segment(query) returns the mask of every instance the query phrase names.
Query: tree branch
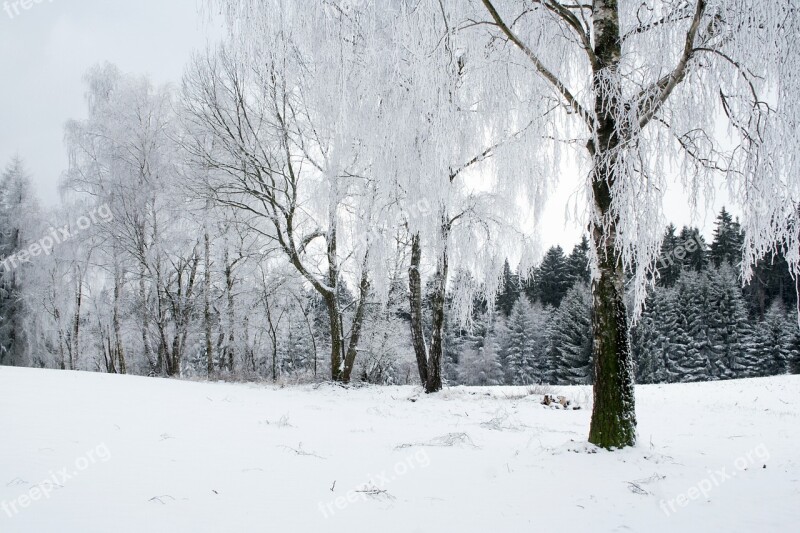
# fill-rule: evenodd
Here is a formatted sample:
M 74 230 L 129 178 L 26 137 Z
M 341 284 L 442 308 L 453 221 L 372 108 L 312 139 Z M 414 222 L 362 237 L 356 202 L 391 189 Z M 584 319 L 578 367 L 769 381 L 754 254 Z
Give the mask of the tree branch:
M 707 4 L 707 0 L 697 0 L 695 12 L 692 22 L 686 36 L 683 53 L 675 69 L 669 74 L 661 79 L 643 93 L 640 98 L 645 100 L 639 105 L 639 128 L 644 128 L 669 98 L 675 89 L 684 79 L 687 73 L 689 61 L 693 56 L 695 49 L 695 42 L 702 18 Z M 648 98 L 648 93 L 659 91 L 659 95 L 652 99 Z
M 555 89 L 567 102 L 571 109 L 581 117 L 592 130 L 593 122 L 590 115 L 581 105 L 563 82 L 556 77 L 542 62 L 532 49 L 525 44 L 521 40 L 510 28 L 504 21 L 493 5 L 491 0 L 481 0 L 493 19 L 497 27 L 505 34 L 507 38 L 519 48 L 531 61 L 540 75 L 552 85 Z

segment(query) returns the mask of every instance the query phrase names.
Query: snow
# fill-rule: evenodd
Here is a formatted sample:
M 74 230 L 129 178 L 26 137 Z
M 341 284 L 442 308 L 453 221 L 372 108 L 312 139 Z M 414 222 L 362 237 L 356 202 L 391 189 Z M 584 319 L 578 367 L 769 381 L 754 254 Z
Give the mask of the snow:
M 635 448 L 612 452 L 594 449 L 585 443 L 591 409 L 589 387 L 564 387 L 530 394 L 524 387 L 454 388 L 430 397 L 411 387 L 370 387 L 346 389 L 329 385 L 278 388 L 273 385 L 206 383 L 44 370 L 0 368 L 0 532 L 248 532 L 255 531 L 324 532 L 645 531 L 790 531 L 800 520 L 800 376 L 707 383 L 636 387 L 640 442 Z M 540 404 L 544 392 L 566 395 L 580 410 L 555 409 Z

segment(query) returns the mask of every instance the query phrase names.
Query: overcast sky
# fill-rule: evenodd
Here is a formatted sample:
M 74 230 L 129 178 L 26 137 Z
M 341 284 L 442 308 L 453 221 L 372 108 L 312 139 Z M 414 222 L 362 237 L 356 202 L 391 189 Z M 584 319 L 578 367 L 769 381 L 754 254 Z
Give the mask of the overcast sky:
M 33 178 L 39 197 L 45 206 L 58 203 L 58 180 L 67 163 L 63 140 L 63 126 L 68 119 L 85 117 L 83 75 L 91 66 L 104 61 L 113 62 L 124 72 L 148 74 L 156 83 L 179 83 L 184 66 L 194 51 L 219 38 L 222 33 L 219 22 L 211 22 L 207 11 L 200 11 L 206 0 L 42 0 L 26 10 L 12 8 L 16 0 L 0 1 L 0 103 L 0 163 L 2 167 L 17 152 L 22 156 Z M 561 189 L 549 201 L 542 238 L 545 247 L 558 242 L 568 248 L 579 239 L 580 229 L 574 220 L 565 220 L 568 201 L 577 186 L 577 176 L 564 175 Z M 675 190 L 668 195 L 666 212 L 676 225 L 697 224 L 708 237 L 713 226 L 713 211 L 692 221 L 685 199 Z M 714 204 L 715 211 L 723 204 L 719 198 Z
M 57 182 L 66 165 L 66 154 L 63 143 L 63 126 L 68 119 L 85 117 L 83 74 L 93 65 L 106 60 L 115 64 L 123 71 L 148 74 L 156 83 L 179 82 L 183 69 L 193 50 L 204 47 L 210 36 L 219 36 L 220 30 L 211 26 L 208 15 L 199 13 L 203 0 L 44 0 L 15 15 L 12 0 L 5 4 L 0 0 L 0 71 L 3 80 L 0 84 L 0 157 L 3 166 L 16 151 L 22 156 L 36 184 L 39 196 L 44 204 L 51 205 L 58 201 Z

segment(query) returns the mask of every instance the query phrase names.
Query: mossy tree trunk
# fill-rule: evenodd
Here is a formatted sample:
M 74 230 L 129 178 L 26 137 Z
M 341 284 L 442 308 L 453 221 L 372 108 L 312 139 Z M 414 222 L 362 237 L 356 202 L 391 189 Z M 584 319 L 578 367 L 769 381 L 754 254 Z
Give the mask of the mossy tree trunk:
M 593 346 L 595 368 L 594 401 L 589 442 L 601 447 L 611 449 L 634 445 L 636 440 L 636 426 L 632 355 L 629 344 L 627 311 L 624 301 L 624 269 L 615 244 L 618 234 L 617 219 L 612 210 L 612 190 L 617 177 L 618 150 L 625 135 L 616 119 L 619 107 L 619 82 L 616 73 L 621 55 L 621 43 L 617 0 L 595 0 L 593 7 L 594 41 L 596 62 L 594 66 L 593 80 L 595 103 L 595 135 L 588 147 L 593 159 L 592 189 L 594 198 L 595 220 L 592 238 L 594 249 L 598 259 L 598 272 L 593 282 Z

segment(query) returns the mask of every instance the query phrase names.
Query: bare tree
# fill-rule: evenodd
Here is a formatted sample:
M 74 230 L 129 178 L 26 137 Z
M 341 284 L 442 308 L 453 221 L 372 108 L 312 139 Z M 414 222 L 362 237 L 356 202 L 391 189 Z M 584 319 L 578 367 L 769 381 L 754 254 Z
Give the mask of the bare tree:
M 324 300 L 329 316 L 331 351 L 331 374 L 333 379 L 346 382 L 350 379 L 362 326 L 365 300 L 369 287 L 369 274 L 364 251 L 354 274 L 358 295 L 350 331 L 345 331 L 344 313 L 339 300 L 340 286 L 343 282 L 343 265 L 350 255 L 342 256 L 340 228 L 344 200 L 348 197 L 351 177 L 334 162 L 336 146 L 324 142 L 298 86 L 290 85 L 292 72 L 286 65 L 267 57 L 263 71 L 258 69 L 253 79 L 251 69 L 234 53 L 222 47 L 219 52 L 197 60 L 190 76 L 186 79 L 184 91 L 192 131 L 201 132 L 188 150 L 214 173 L 207 185 L 217 203 L 242 212 L 243 224 L 251 231 L 274 243 L 294 268 Z M 325 210 L 313 209 L 314 195 L 327 193 Z M 278 40 L 275 46 L 287 46 Z

